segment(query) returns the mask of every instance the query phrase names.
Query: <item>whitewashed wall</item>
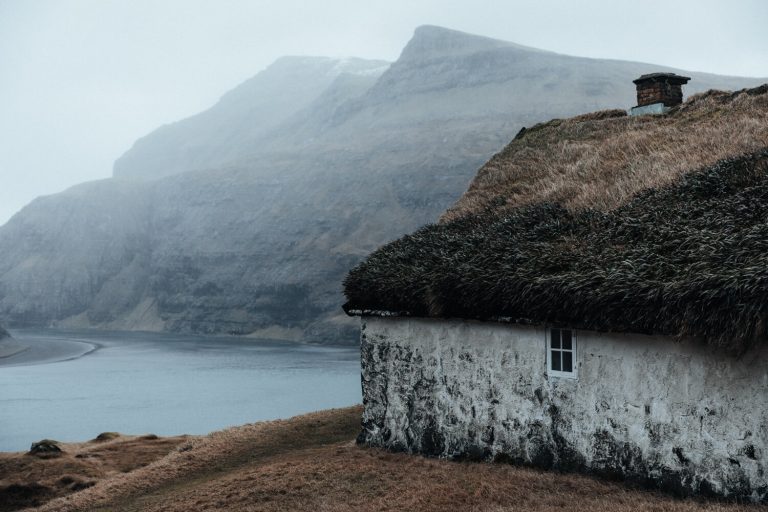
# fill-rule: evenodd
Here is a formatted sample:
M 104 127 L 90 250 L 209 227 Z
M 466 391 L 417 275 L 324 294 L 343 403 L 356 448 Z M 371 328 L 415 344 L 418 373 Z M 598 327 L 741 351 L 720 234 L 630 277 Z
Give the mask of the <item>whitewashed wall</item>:
M 401 318 L 363 317 L 362 322 L 362 380 L 365 409 L 359 442 L 394 449 L 452 458 L 485 459 L 597 474 L 631 481 L 681 494 L 706 494 L 768 501 L 768 476 L 764 474 L 768 434 L 768 349 L 758 349 L 737 359 L 692 341 L 679 342 L 671 338 L 578 331 L 578 380 L 547 376 L 545 328 L 490 323 Z

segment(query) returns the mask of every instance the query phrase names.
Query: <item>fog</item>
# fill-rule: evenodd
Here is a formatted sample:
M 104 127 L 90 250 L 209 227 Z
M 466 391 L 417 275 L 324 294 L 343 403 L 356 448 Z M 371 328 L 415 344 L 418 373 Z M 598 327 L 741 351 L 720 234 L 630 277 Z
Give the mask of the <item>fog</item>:
M 37 196 L 57 192 L 77 183 L 111 176 L 112 164 L 135 140 L 155 128 L 197 112 L 213 104 L 220 95 L 284 55 L 355 56 L 395 60 L 417 25 L 434 24 L 573 55 L 643 61 L 700 71 L 743 76 L 768 76 L 767 1 L 739 0 L 729 2 L 648 0 L 620 2 L 612 1 L 418 1 L 356 2 L 337 0 L 313 3 L 287 0 L 267 1 L 137 0 L 132 2 L 99 0 L 48 1 L 0 0 L 0 224 L 5 223 L 13 214 Z

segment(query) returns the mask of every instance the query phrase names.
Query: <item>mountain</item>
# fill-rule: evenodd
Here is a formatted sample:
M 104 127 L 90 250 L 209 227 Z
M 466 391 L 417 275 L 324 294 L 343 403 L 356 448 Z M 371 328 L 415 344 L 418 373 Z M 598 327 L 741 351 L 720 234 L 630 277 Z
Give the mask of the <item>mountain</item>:
M 354 341 L 356 331 L 341 311 L 341 281 L 347 270 L 378 246 L 435 219 L 463 193 L 475 171 L 522 128 L 544 120 L 608 108 L 628 108 L 634 104 L 633 78 L 652 71 L 678 72 L 692 77 L 687 94 L 714 88 L 735 89 L 759 84 L 761 80 L 694 73 L 639 63 L 571 57 L 436 27 L 419 27 L 396 63 L 355 59 L 283 58 L 229 93 L 207 111 L 159 129 L 140 140 L 115 163 L 114 178 L 77 186 L 60 194 L 36 199 L 0 229 L 0 314 L 13 325 L 52 325 L 197 332 L 226 332 L 318 341 Z
M 188 171 L 217 168 L 223 162 L 235 160 L 252 148 L 256 148 L 272 130 L 291 117 L 314 103 L 327 103 L 334 89 L 347 98 L 354 97 L 355 87 L 363 91 L 370 86 L 390 63 L 358 59 L 335 59 L 323 57 L 283 57 L 254 77 L 224 95 L 214 107 L 190 118 L 162 127 L 137 141 L 133 148 L 115 162 L 113 176 L 146 179 L 152 179 Z

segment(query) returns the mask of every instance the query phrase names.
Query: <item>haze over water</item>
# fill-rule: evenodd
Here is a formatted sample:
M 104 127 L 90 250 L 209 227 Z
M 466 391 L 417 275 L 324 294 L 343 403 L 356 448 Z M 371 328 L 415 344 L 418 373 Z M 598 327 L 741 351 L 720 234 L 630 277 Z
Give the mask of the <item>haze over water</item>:
M 320 409 L 352 405 L 361 402 L 359 349 L 295 344 L 278 341 L 147 333 L 100 333 L 25 330 L 13 332 L 17 340 L 61 350 L 57 357 L 85 355 L 64 361 L 43 363 L 24 362 L 24 353 L 5 362 L 24 364 L 20 366 L 0 366 L 0 451 L 26 451 L 32 442 L 47 438 L 63 441 L 86 441 L 105 431 L 117 431 L 127 434 L 153 433 L 158 435 L 201 434 L 231 426 L 269 419 L 283 418 Z M 95 344 L 98 350 L 89 352 Z

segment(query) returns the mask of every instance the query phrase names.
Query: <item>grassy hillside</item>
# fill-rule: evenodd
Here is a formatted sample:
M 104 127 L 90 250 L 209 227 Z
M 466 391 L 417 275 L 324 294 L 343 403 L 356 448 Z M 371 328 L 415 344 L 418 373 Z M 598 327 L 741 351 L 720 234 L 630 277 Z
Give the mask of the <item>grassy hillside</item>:
M 153 435 L 139 436 L 126 436 L 108 432 L 91 441 L 82 443 L 60 443 L 49 441 L 59 448 L 61 452 L 19 453 L 0 453 L 0 512 L 8 512 L 41 505 L 51 500 L 78 492 L 94 485 L 98 482 L 119 475 L 123 475 L 163 457 L 180 444 L 186 441 L 186 436 L 159 438 Z
M 417 512 L 457 510 L 497 512 L 508 511 L 551 511 L 576 508 L 587 511 L 693 511 L 730 512 L 766 509 L 760 507 L 687 500 L 627 488 L 620 483 L 605 482 L 582 476 L 543 472 L 501 464 L 444 461 L 356 446 L 354 438 L 359 428 L 360 406 L 345 409 L 322 411 L 286 420 L 251 424 L 184 441 L 167 456 L 147 466 L 122 474 L 116 474 L 68 497 L 52 501 L 37 510 L 55 512 L 94 511 L 271 511 L 395 511 L 408 510 Z

